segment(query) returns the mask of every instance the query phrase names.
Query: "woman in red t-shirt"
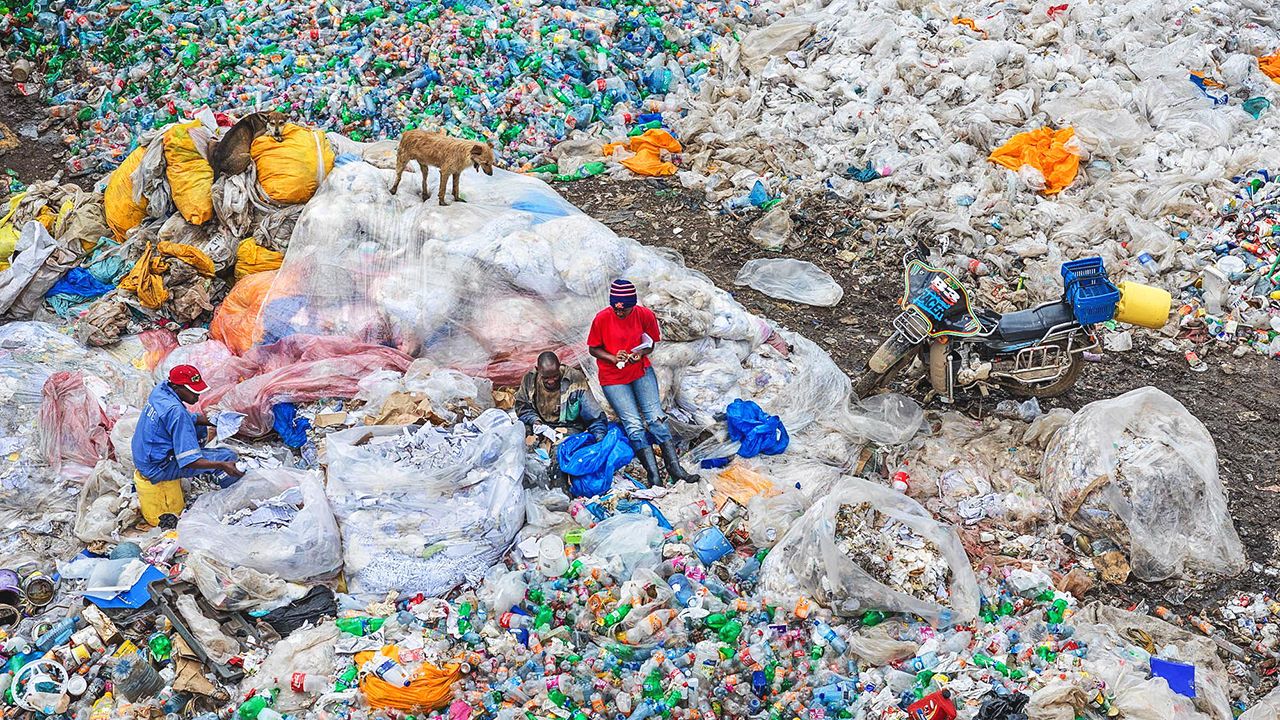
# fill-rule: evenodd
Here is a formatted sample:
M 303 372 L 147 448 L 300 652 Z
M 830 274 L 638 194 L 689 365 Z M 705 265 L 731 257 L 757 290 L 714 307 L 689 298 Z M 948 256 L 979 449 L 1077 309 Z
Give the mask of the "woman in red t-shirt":
M 615 280 L 610 287 L 609 307 L 598 313 L 592 321 L 587 341 L 591 355 L 597 359 L 599 379 L 606 398 L 619 418 L 631 445 L 645 470 L 651 486 L 658 483 L 660 478 L 654 453 L 646 432 L 660 445 L 667 469 L 672 479 L 693 482 L 699 478 L 683 470 L 662 407 L 656 376 L 647 357 L 661 338 L 656 316 L 650 309 L 638 306 L 635 286 L 627 280 Z

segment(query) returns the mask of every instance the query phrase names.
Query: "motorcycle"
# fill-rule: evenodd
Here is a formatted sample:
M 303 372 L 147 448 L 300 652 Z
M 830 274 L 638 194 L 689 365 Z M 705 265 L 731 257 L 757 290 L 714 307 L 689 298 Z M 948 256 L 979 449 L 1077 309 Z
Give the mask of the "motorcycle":
M 1108 280 L 1101 258 L 1087 258 L 1063 264 L 1064 293 L 1061 298 L 1029 309 L 1003 314 L 972 306 L 967 288 L 952 274 L 928 263 L 928 251 L 921 245 L 904 257 L 904 293 L 899 305 L 904 309 L 892 322 L 893 332 L 870 357 L 867 370 L 853 384 L 856 397 L 865 397 L 920 360 L 933 392 L 945 403 L 954 402 L 959 391 L 978 390 L 984 398 L 993 387 L 1030 397 L 1055 397 L 1069 390 L 1076 382 L 1085 362 L 1083 354 L 1098 351 L 1101 345 L 1094 325 L 1116 317 L 1121 291 Z M 1134 322 L 1151 326 L 1157 317 L 1161 327 L 1171 305 L 1169 294 L 1157 288 L 1132 284 L 1145 305 Z M 1165 303 L 1162 316 L 1158 307 L 1161 301 Z

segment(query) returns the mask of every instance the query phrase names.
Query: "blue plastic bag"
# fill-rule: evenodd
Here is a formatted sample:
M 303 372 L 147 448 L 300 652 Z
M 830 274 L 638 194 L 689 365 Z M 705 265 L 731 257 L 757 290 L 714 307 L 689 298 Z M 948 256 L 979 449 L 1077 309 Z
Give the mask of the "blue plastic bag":
M 740 443 L 738 453 L 739 457 L 748 458 L 761 454 L 774 455 L 784 452 L 789 443 L 789 436 L 779 417 L 766 414 L 754 401 L 744 401 L 739 399 L 733 401 L 728 407 L 725 414 L 729 438 Z
M 292 448 L 302 447 L 307 442 L 307 432 L 311 427 L 311 423 L 307 418 L 298 416 L 295 405 L 286 402 L 274 405 L 272 409 L 274 418 L 273 428 L 280 436 L 285 445 Z
M 620 425 L 610 422 L 604 437 L 596 443 L 590 433 L 579 433 L 566 438 L 557 445 L 557 456 L 560 470 L 570 478 L 570 492 L 575 497 L 589 497 L 604 494 L 610 490 L 616 472 L 631 462 L 635 458 L 634 450 L 630 447 Z

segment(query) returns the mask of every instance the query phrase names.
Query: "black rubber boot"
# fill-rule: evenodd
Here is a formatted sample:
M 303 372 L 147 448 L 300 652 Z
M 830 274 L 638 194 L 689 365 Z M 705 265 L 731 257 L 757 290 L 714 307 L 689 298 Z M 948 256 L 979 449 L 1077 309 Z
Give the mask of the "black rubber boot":
M 676 450 L 674 441 L 669 441 L 660 445 L 662 451 L 664 463 L 673 482 L 677 481 L 690 482 L 698 482 L 700 479 L 697 475 L 686 472 L 681 465 L 679 456 Z
M 635 453 L 645 471 L 647 476 L 646 481 L 648 487 L 654 487 L 662 483 L 655 455 L 651 446 L 646 445 L 641 448 L 636 448 Z

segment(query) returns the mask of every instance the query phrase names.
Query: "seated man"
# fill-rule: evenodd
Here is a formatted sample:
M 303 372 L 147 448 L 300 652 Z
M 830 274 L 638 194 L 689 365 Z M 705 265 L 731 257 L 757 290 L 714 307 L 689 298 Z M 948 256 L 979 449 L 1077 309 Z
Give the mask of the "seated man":
M 188 411 L 184 405 L 193 405 L 208 387 L 195 367 L 188 365 L 177 365 L 169 371 L 168 381 L 155 387 L 141 413 L 131 444 L 134 462 L 139 474 L 151 484 L 210 473 L 220 487 L 229 487 L 245 474 L 235 466 L 238 456 L 229 449 L 204 449 L 196 425 L 209 427 L 208 421 L 198 414 Z
M 583 373 L 575 368 L 563 368 L 557 355 L 552 352 L 544 352 L 538 357 L 535 369 L 524 376 L 515 399 L 514 409 L 519 419 L 532 435 L 543 437 L 554 443 L 565 434 L 589 431 L 597 442 L 604 437 L 607 425 L 605 416 L 591 394 Z

